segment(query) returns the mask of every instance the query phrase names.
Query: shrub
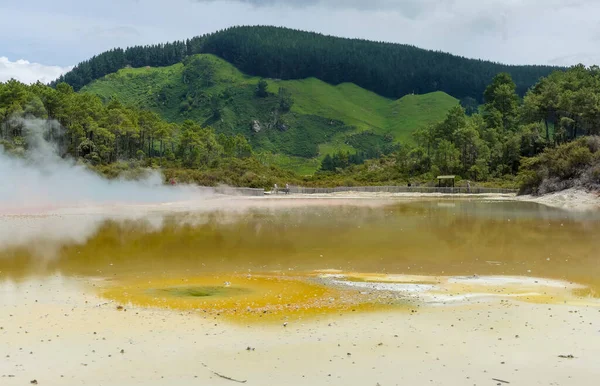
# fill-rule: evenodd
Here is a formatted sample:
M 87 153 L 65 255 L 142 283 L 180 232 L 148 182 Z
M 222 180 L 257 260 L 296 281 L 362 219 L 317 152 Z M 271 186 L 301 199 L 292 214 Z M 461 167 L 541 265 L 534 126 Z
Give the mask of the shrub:
M 600 136 L 580 138 L 572 142 L 560 145 L 554 148 L 548 148 L 542 153 L 537 156 L 523 159 L 518 177 L 520 184 L 520 194 L 545 194 L 575 187 L 587 189 L 598 189 L 600 185 Z

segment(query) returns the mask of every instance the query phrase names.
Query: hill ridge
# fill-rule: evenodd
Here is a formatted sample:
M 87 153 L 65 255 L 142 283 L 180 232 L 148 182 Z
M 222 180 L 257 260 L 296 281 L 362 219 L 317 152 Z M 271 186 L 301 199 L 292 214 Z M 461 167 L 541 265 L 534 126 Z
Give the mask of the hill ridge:
M 350 82 L 383 96 L 395 98 L 414 92 L 421 94 L 434 91 L 443 91 L 458 98 L 470 97 L 481 100 L 484 89 L 498 72 L 509 72 L 517 85 L 518 92 L 522 94 L 542 77 L 559 67 L 528 65 L 524 66 L 503 64 L 477 59 L 471 59 L 440 51 L 428 50 L 400 43 L 376 42 L 363 39 L 344 38 L 280 27 L 260 26 L 232 27 L 184 41 L 146 46 L 138 46 L 107 51 L 77 65 L 73 70 L 59 78 L 55 83 L 65 81 L 77 90 L 94 80 L 129 65 L 135 67 L 173 65 L 194 54 L 203 53 L 214 54 L 228 61 L 246 73 L 256 76 L 285 79 L 303 79 L 312 76 L 331 84 Z

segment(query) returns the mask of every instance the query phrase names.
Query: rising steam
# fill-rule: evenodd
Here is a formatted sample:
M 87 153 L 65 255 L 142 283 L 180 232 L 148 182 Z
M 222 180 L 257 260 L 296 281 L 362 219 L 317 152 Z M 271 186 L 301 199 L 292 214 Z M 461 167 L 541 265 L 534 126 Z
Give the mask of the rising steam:
M 27 151 L 19 154 L 9 154 L 0 144 L 0 251 L 16 247 L 25 247 L 35 255 L 47 258 L 55 257 L 62 244 L 82 244 L 107 220 L 123 221 L 143 219 L 159 229 L 163 219 L 162 215 L 148 216 L 148 212 L 162 212 L 191 209 L 214 208 L 224 205 L 211 189 L 189 186 L 166 186 L 162 184 L 162 176 L 155 171 L 142 181 L 108 180 L 70 159 L 64 159 L 59 156 L 63 129 L 57 121 L 48 120 L 15 118 L 9 121 L 10 127 L 20 127 L 27 144 Z
M 0 175 L 2 179 L 0 186 L 0 213 L 27 213 L 52 210 L 59 208 L 65 208 L 131 204 L 155 204 L 197 199 L 206 196 L 210 192 L 189 186 L 172 187 L 163 185 L 161 174 L 152 172 L 149 177 L 141 181 L 130 181 L 120 180 L 110 181 L 101 177 L 84 166 L 58 156 L 58 144 L 48 141 L 48 137 L 55 138 L 60 136 L 62 129 L 57 122 L 35 119 L 20 119 L 10 122 L 13 126 L 17 124 L 21 126 L 29 148 L 25 157 L 10 156 L 0 146 Z

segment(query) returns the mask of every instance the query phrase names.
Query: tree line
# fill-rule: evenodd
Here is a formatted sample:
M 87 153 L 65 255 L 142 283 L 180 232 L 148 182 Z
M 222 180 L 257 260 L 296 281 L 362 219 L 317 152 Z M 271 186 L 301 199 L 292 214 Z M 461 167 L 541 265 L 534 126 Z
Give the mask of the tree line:
M 231 158 L 246 159 L 253 156 L 252 148 L 243 135 L 232 136 L 218 135 L 209 127 L 202 127 L 198 124 L 189 120 L 179 124 L 165 122 L 156 113 L 124 106 L 115 98 L 105 104 L 96 95 L 76 93 L 67 83 L 62 83 L 53 88 L 40 84 L 26 85 L 14 80 L 0 83 L 0 140 L 4 146 L 10 148 L 25 142 L 26 133 L 23 120 L 14 118 L 34 118 L 58 121 L 63 129 L 61 135 L 56 138 L 65 155 L 84 160 L 94 166 L 111 164 L 121 160 L 135 160 L 146 161 L 149 165 L 156 162 L 164 162 L 172 166 L 191 168 L 217 167 L 223 159 Z
M 350 82 L 386 97 L 398 98 L 411 93 L 421 94 L 436 91 L 443 91 L 459 99 L 469 98 L 481 101 L 486 86 L 497 73 L 504 72 L 510 74 L 515 83 L 517 94 L 522 95 L 543 76 L 550 74 L 557 67 L 543 66 L 514 66 L 461 57 L 437 51 L 426 50 L 407 45 L 341 38 L 277 27 L 256 26 L 252 27 L 234 27 L 183 41 L 110 50 L 78 64 L 73 70 L 60 77 L 53 85 L 65 82 L 77 90 L 94 80 L 125 67 L 166 66 L 180 62 L 190 55 L 205 53 L 216 54 L 250 75 L 280 79 L 300 79 L 315 77 L 331 84 Z
M 463 178 L 476 181 L 507 180 L 518 181 L 526 192 L 538 192 L 543 193 L 580 184 L 587 187 L 600 186 L 600 148 L 598 139 L 586 139 L 581 137 L 600 135 L 600 68 L 577 65 L 565 71 L 557 71 L 542 79 L 521 98 L 517 95 L 517 88 L 509 73 L 497 74 L 483 92 L 484 104 L 469 114 L 463 106 L 454 107 L 442 122 L 417 130 L 414 134 L 414 144 L 401 144 L 392 154 L 372 160 L 361 166 L 352 166 L 345 157 L 338 156 L 335 165 L 329 157 L 321 166 L 322 173 L 333 173 L 360 181 L 407 180 L 430 180 L 441 174 L 455 174 Z
M 596 135 L 600 129 L 600 67 L 594 66 L 587 68 L 582 65 L 577 65 L 566 71 L 557 71 L 542 79 L 527 94 L 524 100 L 524 111 L 529 122 L 543 121 L 545 129 L 545 136 L 547 140 L 553 139 L 556 144 L 573 140 L 582 135 Z

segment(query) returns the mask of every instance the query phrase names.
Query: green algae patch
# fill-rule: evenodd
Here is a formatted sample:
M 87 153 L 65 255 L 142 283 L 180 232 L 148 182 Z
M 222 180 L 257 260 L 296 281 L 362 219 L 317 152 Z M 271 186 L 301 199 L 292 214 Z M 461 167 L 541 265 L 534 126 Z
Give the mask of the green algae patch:
M 189 287 L 177 287 L 156 289 L 152 289 L 148 291 L 151 294 L 163 296 L 183 297 L 202 298 L 217 297 L 222 298 L 246 295 L 252 292 L 250 289 L 237 287 L 215 286 L 197 286 Z

